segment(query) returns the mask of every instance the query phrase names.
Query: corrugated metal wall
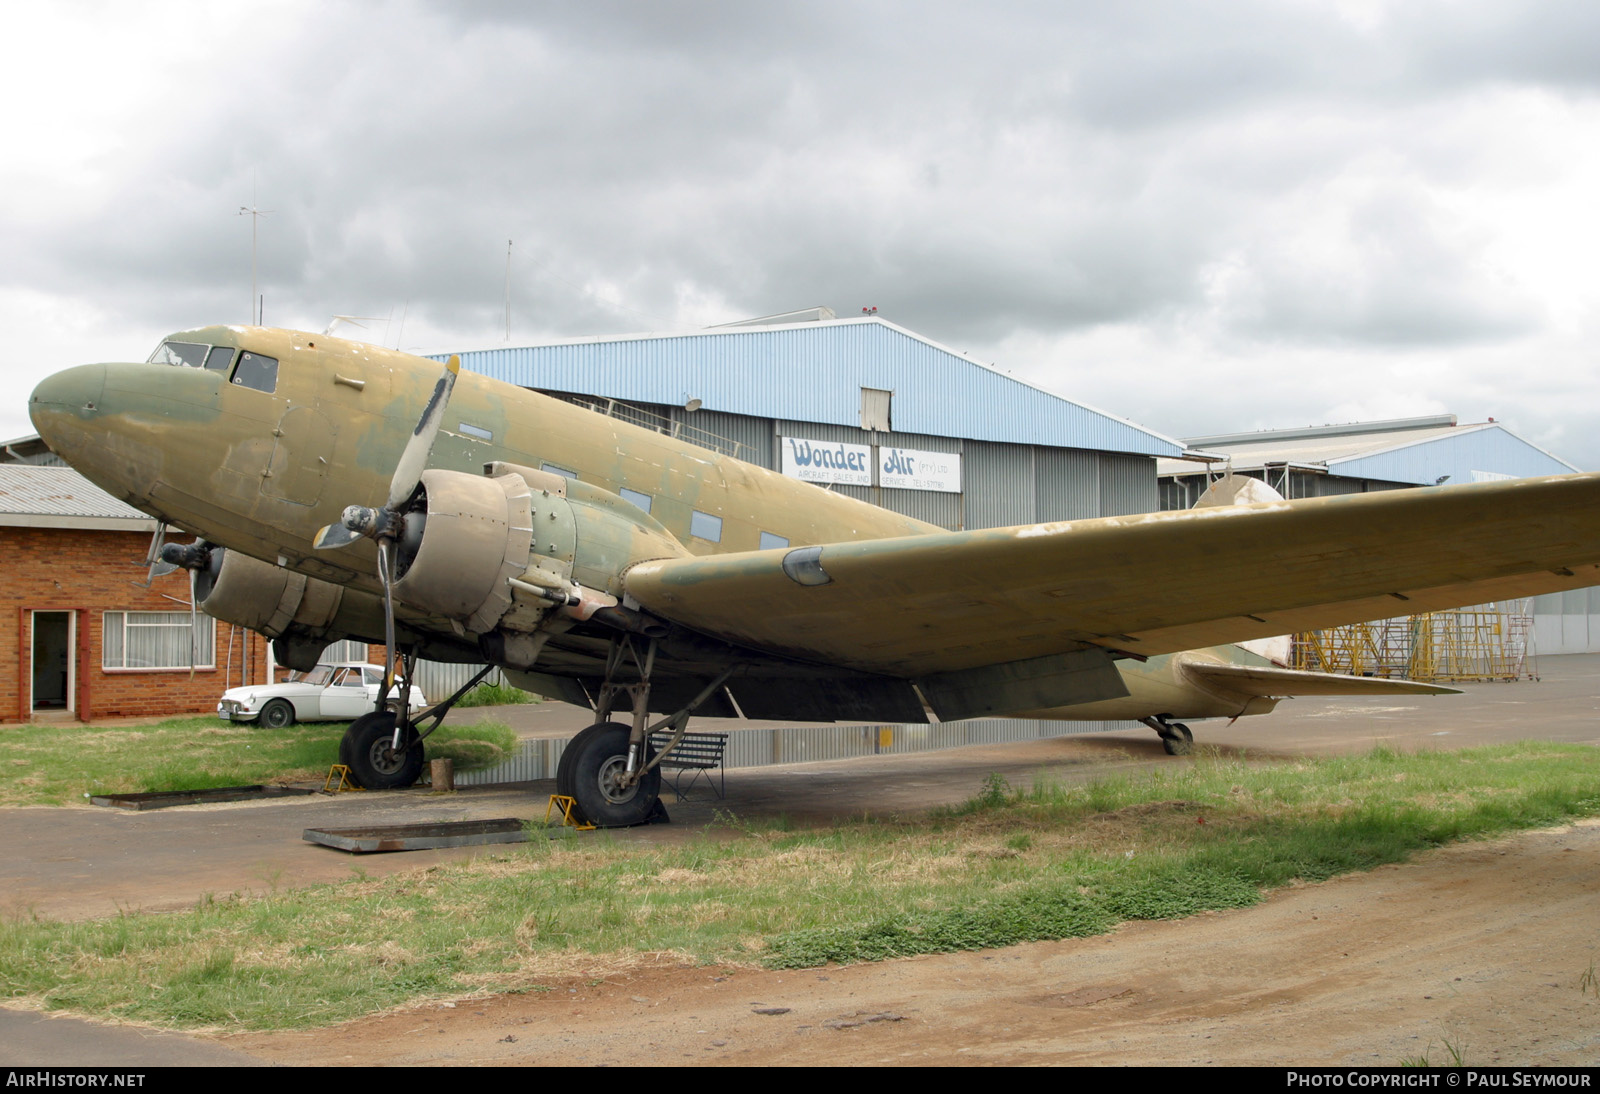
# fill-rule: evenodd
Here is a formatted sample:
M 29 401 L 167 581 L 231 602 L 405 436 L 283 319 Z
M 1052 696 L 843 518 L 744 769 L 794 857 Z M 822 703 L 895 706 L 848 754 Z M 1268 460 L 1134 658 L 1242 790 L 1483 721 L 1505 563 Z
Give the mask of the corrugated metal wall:
M 1036 488 L 1033 447 L 978 441 L 969 441 L 964 449 L 963 474 L 966 525 L 968 529 L 1009 526 L 1036 523 Z
M 1066 722 L 1013 719 L 982 719 L 929 725 L 867 725 L 847 726 L 809 725 L 767 729 L 742 729 L 731 732 L 724 757 L 727 769 L 848 759 L 872 755 L 934 751 L 980 744 L 1004 743 L 1141 727 L 1132 722 Z M 487 786 L 552 778 L 567 740 L 542 739 L 521 741 L 517 755 L 501 765 L 481 771 L 456 774 L 457 785 Z M 714 721 L 696 723 L 694 732 L 717 732 Z
M 1101 478 L 1098 454 L 1082 450 L 1039 448 L 1035 454 L 1035 519 L 1039 522 L 1083 519 L 1102 515 L 1101 502 Z
M 1539 655 L 1590 653 L 1600 652 L 1600 589 L 1592 587 L 1542 595 L 1532 599 L 1536 650 Z
M 1158 505 L 1153 460 L 1146 457 L 1128 456 L 1102 452 L 1099 457 L 1101 486 L 1099 515 L 1108 516 L 1149 513 L 1156 510 Z

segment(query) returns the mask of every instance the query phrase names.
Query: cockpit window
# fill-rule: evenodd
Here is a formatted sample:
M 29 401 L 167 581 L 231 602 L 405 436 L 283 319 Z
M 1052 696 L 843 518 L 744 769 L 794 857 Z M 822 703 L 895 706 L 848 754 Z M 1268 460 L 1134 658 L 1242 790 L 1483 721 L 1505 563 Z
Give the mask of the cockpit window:
M 275 391 L 278 368 L 278 360 L 247 351 L 242 351 L 232 379 L 233 384 L 246 387 L 271 394 Z
M 172 365 L 195 368 L 202 367 L 211 348 L 207 345 L 187 342 L 166 341 L 150 356 L 149 363 Z
M 234 348 L 230 346 L 218 346 L 210 349 L 205 358 L 204 369 L 211 371 L 226 372 L 231 364 L 234 352 Z

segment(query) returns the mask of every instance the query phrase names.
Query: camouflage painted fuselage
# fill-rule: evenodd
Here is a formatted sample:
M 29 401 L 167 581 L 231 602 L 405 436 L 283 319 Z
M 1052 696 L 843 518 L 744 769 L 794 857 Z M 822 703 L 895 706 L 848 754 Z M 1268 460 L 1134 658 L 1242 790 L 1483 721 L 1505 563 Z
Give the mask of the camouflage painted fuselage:
M 346 505 L 382 505 L 396 461 L 440 372 L 435 361 L 329 336 L 262 328 L 218 326 L 177 333 L 171 339 L 215 347 L 237 347 L 278 361 L 276 381 L 270 391 L 230 382 L 229 373 L 161 364 L 90 364 L 50 377 L 36 389 L 29 411 L 50 446 L 98 485 L 145 512 L 221 546 L 339 586 L 352 593 L 344 624 L 357 637 L 382 640 L 374 546 L 366 540 L 340 552 L 314 552 L 311 543 L 319 528 L 337 522 Z M 629 566 L 668 554 L 701 555 L 756 551 L 764 532 L 796 546 L 925 535 L 942 529 L 525 389 L 464 372 L 456 386 L 428 465 L 478 475 L 493 461 L 566 473 L 612 494 L 631 491 L 649 498 L 649 514 L 550 529 L 535 520 L 533 553 L 573 559 L 572 579 L 620 597 Z M 1046 711 L 1033 716 L 1096 719 L 1166 714 L 1181 717 L 1229 716 L 1269 710 L 1275 701 L 1234 694 L 1185 674 L 1185 658 L 1265 660 L 1234 647 L 1119 664 L 1129 697 Z M 401 623 L 429 639 L 429 656 L 477 659 L 477 639 L 402 608 Z M 596 656 L 595 645 L 557 636 L 547 660 L 558 674 Z M 715 519 L 716 540 L 696 535 L 696 513 Z M 758 600 L 743 606 L 755 617 L 772 610 Z

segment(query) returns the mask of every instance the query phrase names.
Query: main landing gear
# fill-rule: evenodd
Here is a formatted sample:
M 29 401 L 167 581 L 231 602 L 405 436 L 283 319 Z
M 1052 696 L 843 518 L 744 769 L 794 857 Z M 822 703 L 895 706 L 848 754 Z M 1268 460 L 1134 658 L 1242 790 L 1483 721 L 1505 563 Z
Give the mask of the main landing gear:
M 642 656 L 630 634 L 614 636 L 608 653 L 605 682 L 601 685 L 595 723 L 571 739 L 557 764 L 556 793 L 574 798 L 579 818 L 600 827 L 627 827 L 668 819 L 660 798 L 660 764 L 682 740 L 692 713 L 726 682 L 734 667 L 725 668 L 689 704 L 652 726 L 649 722 L 649 692 L 656 647 L 655 639 L 647 639 Z M 617 696 L 624 691 L 631 697 L 632 726 L 609 719 Z M 651 735 L 665 731 L 671 733 L 658 752 L 651 747 Z M 616 681 L 622 674 L 637 675 L 637 683 L 625 684 Z
M 410 716 L 408 699 L 416 658 L 414 651 L 404 655 L 404 683 L 397 696 L 380 695 L 375 710 L 359 717 L 348 727 L 340 742 L 339 762 L 348 767 L 355 782 L 371 790 L 402 789 L 413 785 L 421 775 L 424 759 L 423 740 L 437 728 L 454 705 L 492 671 L 493 666 L 486 666 L 447 699 L 424 710 L 414 722 Z
M 1140 719 L 1142 723 L 1153 729 L 1161 739 L 1164 750 L 1170 755 L 1176 756 L 1187 755 L 1193 750 L 1193 736 L 1188 726 L 1182 723 L 1172 722 L 1165 716 L 1153 716 Z

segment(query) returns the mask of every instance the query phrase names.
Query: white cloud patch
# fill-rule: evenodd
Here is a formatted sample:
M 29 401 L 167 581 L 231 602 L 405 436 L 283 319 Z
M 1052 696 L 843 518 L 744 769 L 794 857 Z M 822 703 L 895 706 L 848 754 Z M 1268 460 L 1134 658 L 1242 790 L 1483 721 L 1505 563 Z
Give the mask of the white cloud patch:
M 160 331 L 248 316 L 252 185 L 262 210 L 258 255 L 267 322 L 322 329 L 334 313 L 393 317 L 371 336 L 408 345 L 486 344 L 503 338 L 506 239 L 512 246 L 513 340 L 700 325 L 825 303 L 844 315 L 875 304 L 885 317 L 1067 394 L 1175 435 L 1450 410 L 1467 420 L 1493 413 L 1575 462 L 1600 467 L 1592 356 L 1597 320 L 1590 264 L 1597 232 L 1596 71 L 1589 56 L 1600 8 L 1516 0 L 1477 4 L 1241 1 L 1108 7 L 1100 4 L 652 4 L 36 5 L 0 15 L 17 57 L 0 78 L 9 103 L 0 134 L 14 154 L 1 163 L 0 318 L 11 337 L 0 380 L 0 427 L 23 433 L 30 377 L 83 359 L 144 355 Z

